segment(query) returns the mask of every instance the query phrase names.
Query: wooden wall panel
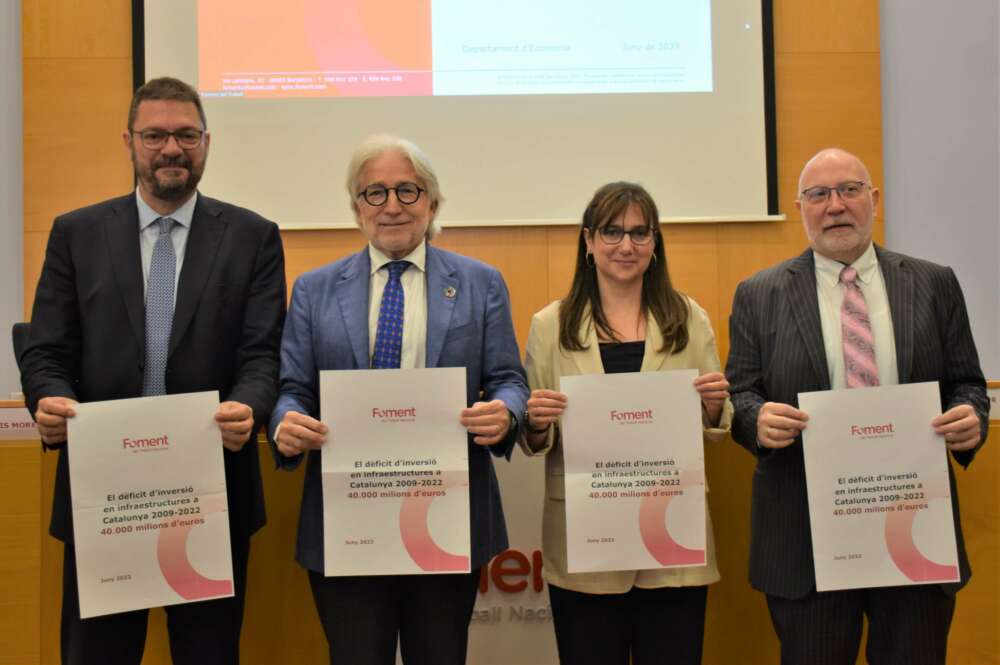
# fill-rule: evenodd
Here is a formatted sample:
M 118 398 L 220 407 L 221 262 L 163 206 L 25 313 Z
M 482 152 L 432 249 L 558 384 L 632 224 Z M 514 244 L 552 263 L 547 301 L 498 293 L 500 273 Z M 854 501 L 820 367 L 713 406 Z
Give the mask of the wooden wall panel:
M 869 165 L 876 185 L 882 181 L 878 3 L 874 0 L 775 0 L 776 93 L 780 211 L 788 215 L 788 222 L 671 226 L 664 231 L 673 280 L 708 310 L 716 327 L 721 357 L 727 353 L 730 303 L 737 283 L 757 270 L 797 254 L 807 245 L 794 203 L 799 168 L 817 149 L 836 144 L 858 153 Z M 119 139 L 131 90 L 129 0 L 23 0 L 25 123 L 25 304 L 29 312 L 52 218 L 59 213 L 127 191 L 131 184 L 130 168 Z M 324 645 L 303 571 L 291 561 L 303 473 L 275 473 L 266 446 L 261 447 L 270 524 L 254 539 L 243 649 L 246 664 L 323 662 Z M 763 599 L 746 585 L 750 481 L 754 461 L 730 441 L 707 448 L 706 465 L 723 581 L 710 590 L 705 663 L 768 663 L 777 661 L 777 646 Z M 952 633 L 950 663 L 998 663 L 998 655 L 998 518 L 999 456 L 988 446 L 969 470 L 958 473 L 967 540 L 976 575 L 960 597 Z M 566 293 L 572 273 L 578 231 L 575 227 L 447 229 L 435 244 L 485 260 L 501 269 L 511 291 L 516 331 L 523 348 L 532 312 Z M 20 550 L 27 562 L 39 551 L 38 599 L 26 599 L 33 584 L 17 588 L 17 599 L 26 598 L 24 635 L 39 642 L 37 650 L 25 649 L 25 663 L 58 663 L 58 625 L 62 546 L 46 536 L 55 456 L 41 454 L 36 477 L 40 492 L 37 545 Z M 365 242 L 357 230 L 283 232 L 289 286 L 297 275 L 358 250 Z M 161 611 L 151 619 L 147 664 L 167 662 Z M 880 213 L 875 228 L 876 240 L 885 237 Z M 7 560 L 0 558 L 0 576 L 10 576 Z M 4 652 L 5 627 L 0 616 L 0 653 Z M 0 472 L 10 478 L 3 457 Z
M 879 4 L 870 0 L 840 0 L 834 3 L 827 0 L 777 0 L 774 4 L 775 49 L 776 53 L 879 53 Z
M 41 630 L 40 625 L 40 547 L 39 537 L 40 511 L 39 504 L 40 452 L 37 442 L 19 442 L 1 441 L 0 446 L 0 522 L 0 588 L 4 589 L 0 597 L 0 665 L 21 665 L 38 662 Z
M 22 0 L 22 50 L 25 60 L 51 58 L 85 59 L 123 58 L 131 60 L 131 16 L 129 0 Z

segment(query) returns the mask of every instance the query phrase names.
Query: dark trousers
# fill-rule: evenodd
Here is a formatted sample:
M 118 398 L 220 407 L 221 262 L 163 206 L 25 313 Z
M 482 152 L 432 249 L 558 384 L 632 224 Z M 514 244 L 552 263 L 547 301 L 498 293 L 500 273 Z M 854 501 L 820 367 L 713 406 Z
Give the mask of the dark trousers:
M 235 597 L 175 605 L 165 607 L 172 660 L 175 665 L 239 665 L 239 643 L 245 600 L 249 537 L 231 537 Z M 148 609 L 83 619 L 80 618 L 74 545 L 66 543 L 64 559 L 61 636 L 62 665 L 139 665 L 142 659 L 147 631 Z
M 907 586 L 810 593 L 802 599 L 791 600 L 768 596 L 767 600 L 773 624 L 781 644 L 781 665 L 852 665 L 856 662 L 862 631 L 863 617 L 867 615 L 869 624 L 866 655 L 869 665 L 941 665 L 945 663 L 947 639 L 955 604 L 955 597 L 947 595 L 938 585 Z
M 696 665 L 701 662 L 707 595 L 707 586 L 669 587 L 646 589 L 635 587 L 623 594 L 588 594 L 564 589 L 550 584 L 549 588 L 559 659 L 565 665 L 616 665 L 685 664 Z
M 330 664 L 361 665 L 394 665 L 398 638 L 403 662 L 409 665 L 463 665 L 466 660 L 469 624 L 476 598 L 479 576 L 478 569 L 469 574 L 328 577 L 310 570 L 309 577 L 315 603 L 328 642 Z

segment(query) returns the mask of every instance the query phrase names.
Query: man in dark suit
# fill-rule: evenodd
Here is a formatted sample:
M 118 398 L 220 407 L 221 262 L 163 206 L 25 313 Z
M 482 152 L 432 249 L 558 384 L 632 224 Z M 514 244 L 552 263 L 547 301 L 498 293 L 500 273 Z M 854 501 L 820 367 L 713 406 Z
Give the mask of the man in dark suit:
M 425 155 L 411 142 L 387 135 L 368 138 L 356 151 L 348 170 L 347 185 L 356 219 L 370 243 L 360 252 L 301 276 L 295 284 L 281 350 L 281 389 L 271 423 L 276 461 L 281 468 L 295 469 L 309 452 L 298 535 L 297 559 L 309 572 L 314 599 L 328 641 L 331 662 L 365 665 L 393 665 L 398 641 L 406 664 L 455 665 L 465 662 L 468 630 L 481 567 L 508 545 L 498 485 L 490 455 L 509 458 L 528 393 L 513 328 L 507 287 L 498 271 L 482 263 L 435 247 L 425 241 L 436 234 L 435 217 L 442 199 L 436 175 Z M 467 429 L 472 574 L 325 577 L 321 451 L 337 444 L 337 430 L 319 421 L 319 371 L 331 369 L 377 368 L 465 367 L 468 407 L 455 415 Z M 402 333 L 393 338 L 384 331 L 401 327 Z
M 750 584 L 766 594 L 771 617 L 781 643 L 782 663 L 853 664 L 857 656 L 864 614 L 869 620 L 868 663 L 943 663 L 956 590 L 969 579 L 970 569 L 963 545 L 954 480 L 950 476 L 961 577 L 958 585 L 923 585 L 825 592 L 816 592 L 801 436 L 809 415 L 796 408 L 799 392 L 932 381 L 940 382 L 942 413 L 930 423 L 960 464 L 967 466 L 986 438 L 989 405 L 961 291 L 952 269 L 882 249 L 872 243 L 872 225 L 879 194 L 861 160 L 840 149 L 827 149 L 814 156 L 802 170 L 797 203 L 811 248 L 799 256 L 757 274 L 737 286 L 730 322 L 730 351 L 727 369 L 735 411 L 733 438 L 757 458 L 752 491 Z
M 167 607 L 171 652 L 175 663 L 237 663 L 250 535 L 265 523 L 264 506 L 255 434 L 273 408 L 277 392 L 278 351 L 286 296 L 281 240 L 276 225 L 251 212 L 201 195 L 196 190 L 205 165 L 210 140 L 198 92 L 179 80 L 165 78 L 150 80 L 134 94 L 123 139 L 134 166 L 138 186 L 134 193 L 61 215 L 53 224 L 34 304 L 30 338 L 23 357 L 22 382 L 29 410 L 35 415 L 45 448 L 60 448 L 50 533 L 65 543 L 62 621 L 62 663 L 139 663 L 144 650 L 147 610 L 81 620 L 79 614 L 67 455 L 77 453 L 73 441 L 66 443 L 66 419 L 74 416 L 74 403 L 164 394 L 217 390 L 223 400 L 216 412 L 224 453 L 236 597 Z

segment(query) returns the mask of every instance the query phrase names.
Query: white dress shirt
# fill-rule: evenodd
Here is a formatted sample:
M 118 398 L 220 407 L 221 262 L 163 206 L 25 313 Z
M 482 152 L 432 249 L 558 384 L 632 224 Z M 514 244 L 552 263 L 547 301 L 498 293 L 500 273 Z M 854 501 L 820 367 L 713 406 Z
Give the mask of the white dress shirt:
M 892 318 L 884 281 L 873 246 L 871 243 L 867 250 L 851 265 L 858 273 L 858 282 L 866 302 L 874 338 L 875 359 L 878 371 L 880 385 L 898 385 L 898 375 Z M 831 389 L 846 389 L 845 371 L 842 342 L 841 309 L 845 287 L 839 281 L 839 276 L 844 264 L 814 252 L 818 302 Z
M 400 368 L 405 369 L 424 368 L 426 363 L 427 300 L 426 295 L 426 241 L 422 241 L 411 253 L 402 259 L 411 263 L 402 274 L 400 279 L 404 295 L 403 317 L 404 315 Z M 369 359 L 373 355 L 375 344 L 378 318 L 384 289 L 388 281 L 388 269 L 382 269 L 392 260 L 369 243 L 371 270 L 369 297 Z
M 177 289 L 185 252 L 187 238 L 192 221 L 197 198 L 197 192 L 179 208 L 169 215 L 161 215 L 150 207 L 143 199 L 137 187 L 135 194 L 138 208 L 141 259 L 145 293 L 148 288 L 149 274 L 154 247 L 160 232 L 159 225 L 154 225 L 155 221 L 163 217 L 172 218 L 176 223 L 172 226 L 171 237 L 174 248 L 176 259 L 174 299 L 176 305 Z

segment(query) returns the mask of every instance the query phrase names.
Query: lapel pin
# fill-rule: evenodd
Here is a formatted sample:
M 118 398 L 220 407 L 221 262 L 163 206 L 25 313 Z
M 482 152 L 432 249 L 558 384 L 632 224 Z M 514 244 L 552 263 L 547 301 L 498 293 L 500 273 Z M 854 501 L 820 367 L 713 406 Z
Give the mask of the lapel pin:
M 448 286 L 443 289 L 444 296 L 450 300 L 454 300 L 457 294 L 457 290 L 452 286 Z

